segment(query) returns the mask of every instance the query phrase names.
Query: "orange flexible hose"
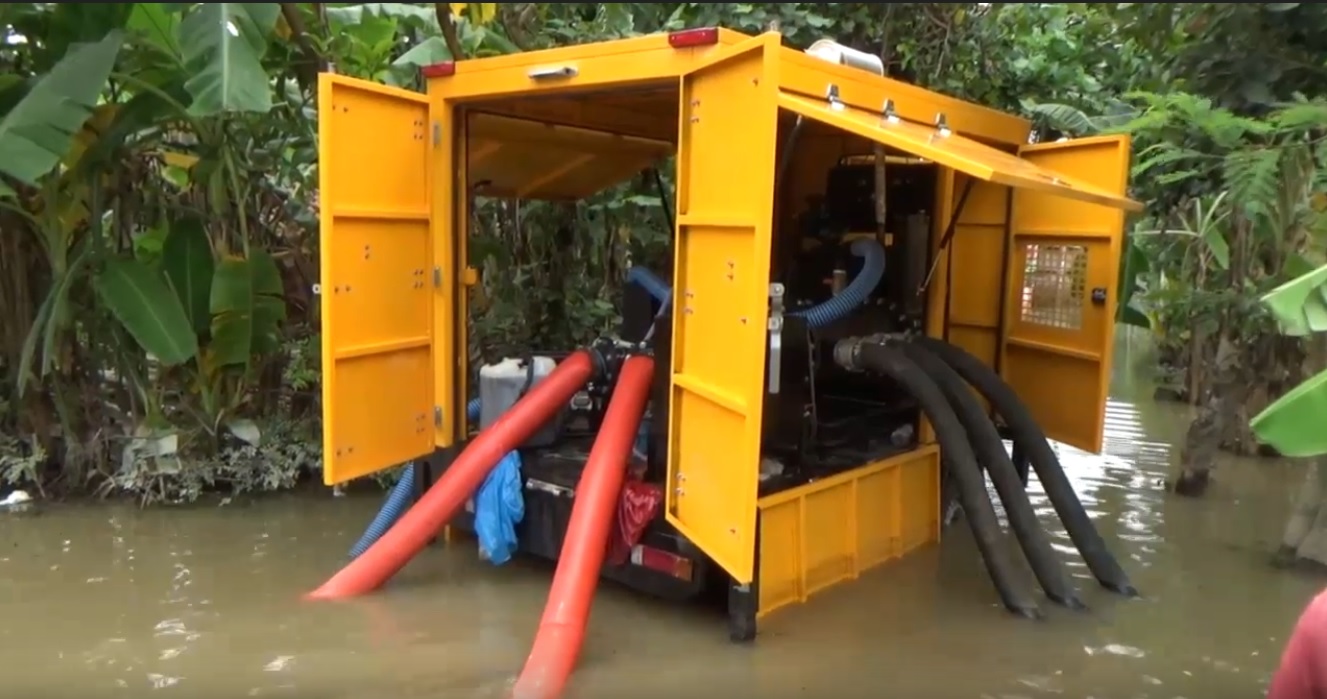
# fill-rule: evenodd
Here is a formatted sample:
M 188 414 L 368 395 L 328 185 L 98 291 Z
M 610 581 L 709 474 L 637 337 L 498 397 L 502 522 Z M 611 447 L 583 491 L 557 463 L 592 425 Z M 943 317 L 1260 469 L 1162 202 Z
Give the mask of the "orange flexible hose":
M 532 650 L 512 692 L 513 699 L 559 699 L 573 671 L 583 643 L 593 598 L 605 558 L 618 501 L 626 476 L 627 462 L 650 391 L 654 367 L 653 358 L 635 355 L 624 363 L 599 431 L 577 486 L 572 512 L 549 595 Z
M 438 480 L 396 524 L 367 550 L 316 590 L 307 595 L 305 599 L 340 599 L 368 593 L 378 588 L 408 563 L 461 508 L 503 456 L 525 442 L 570 401 L 571 397 L 590 379 L 595 370 L 595 362 L 588 351 L 580 350 L 569 356 L 488 428 L 475 437 Z

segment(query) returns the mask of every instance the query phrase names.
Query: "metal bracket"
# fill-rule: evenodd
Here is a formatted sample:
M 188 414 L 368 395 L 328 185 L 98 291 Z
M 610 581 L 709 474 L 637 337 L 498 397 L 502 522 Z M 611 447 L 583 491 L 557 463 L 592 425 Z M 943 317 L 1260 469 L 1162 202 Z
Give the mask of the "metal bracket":
M 441 406 L 435 406 L 433 412 L 434 424 L 436 428 L 441 428 L 442 424 L 443 416 L 443 412 Z
M 948 137 L 953 133 L 947 122 L 947 117 L 942 111 L 936 114 L 935 125 L 937 132 L 940 137 Z
M 767 324 L 769 349 L 768 362 L 768 393 L 777 395 L 780 391 L 782 336 L 784 322 L 784 301 L 785 287 L 780 283 L 771 283 L 769 288 L 770 310 Z
M 442 284 L 442 272 L 440 267 L 436 266 L 433 269 L 433 284 L 435 288 L 441 288 Z
M 882 118 L 884 122 L 891 124 L 896 124 L 901 120 L 896 111 L 895 105 L 893 99 L 886 99 L 882 111 Z
M 440 122 L 434 121 L 432 124 L 432 136 L 433 146 L 440 146 L 442 141 L 442 130 Z
M 831 109 L 835 111 L 841 111 L 845 109 L 845 105 L 841 99 L 839 89 L 836 84 L 831 83 L 827 86 L 826 95 L 826 99 L 829 103 Z

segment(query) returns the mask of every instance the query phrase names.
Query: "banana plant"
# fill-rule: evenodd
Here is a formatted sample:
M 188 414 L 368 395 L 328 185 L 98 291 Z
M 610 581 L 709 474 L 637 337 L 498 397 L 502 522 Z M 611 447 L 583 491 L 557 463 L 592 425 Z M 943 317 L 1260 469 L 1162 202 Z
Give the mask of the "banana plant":
M 343 74 L 377 80 L 396 86 L 408 86 L 413 83 L 421 66 L 466 57 L 478 57 L 518 52 L 519 48 L 502 34 L 489 28 L 497 14 L 497 3 L 448 3 L 448 27 L 442 27 L 436 6 L 399 3 L 366 3 L 327 8 L 328 34 L 321 47 L 323 53 L 338 56 L 337 70 Z M 445 34 L 454 30 L 456 43 L 463 56 L 454 56 Z
M 1251 420 L 1251 428 L 1260 441 L 1274 448 L 1283 455 L 1293 457 L 1309 457 L 1327 454 L 1327 430 L 1323 430 L 1323 420 L 1327 413 L 1327 371 L 1322 371 L 1288 392 Z M 1276 319 L 1283 334 L 1295 337 L 1304 337 L 1327 332 L 1327 264 L 1294 279 L 1264 295 L 1262 302 Z
M 33 187 L 59 163 L 97 104 L 121 48 L 122 35 L 114 30 L 97 43 L 76 46 L 29 90 L 0 120 L 0 173 Z M 0 177 L 0 198 L 16 196 L 16 191 Z
M 194 374 L 197 406 L 190 406 L 202 426 L 213 434 L 234 414 L 244 398 L 247 378 L 255 358 L 275 352 L 279 346 L 281 322 L 286 318 L 282 282 L 276 262 L 267 252 L 252 248 L 247 258 L 216 255 L 202 222 L 187 217 L 170 224 L 157 264 L 126 256 L 109 258 L 92 282 L 100 300 L 148 357 L 164 368 L 183 366 Z

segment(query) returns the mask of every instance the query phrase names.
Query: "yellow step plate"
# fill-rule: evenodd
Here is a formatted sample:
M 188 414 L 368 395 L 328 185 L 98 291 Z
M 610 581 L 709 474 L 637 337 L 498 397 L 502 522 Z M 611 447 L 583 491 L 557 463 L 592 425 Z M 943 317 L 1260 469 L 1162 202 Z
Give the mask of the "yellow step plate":
M 939 449 L 933 445 L 927 446 L 760 499 L 759 597 L 758 619 L 781 607 L 805 602 L 812 595 L 933 542 L 939 539 Z

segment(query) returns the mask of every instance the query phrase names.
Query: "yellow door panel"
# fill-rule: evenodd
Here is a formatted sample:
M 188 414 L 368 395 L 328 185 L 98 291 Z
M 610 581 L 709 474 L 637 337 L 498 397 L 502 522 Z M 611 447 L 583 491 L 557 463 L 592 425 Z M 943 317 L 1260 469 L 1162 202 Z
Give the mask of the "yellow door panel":
M 1142 210 L 1141 204 L 1097 185 L 1095 180 L 1079 173 L 1048 170 L 1033 159 L 1019 157 L 987 146 L 958 134 L 941 130 L 937 128 L 854 108 L 843 103 L 812 99 L 782 92 L 778 98 L 780 107 L 881 144 L 924 158 L 981 180 L 1056 195 L 1060 197 L 1136 211 Z
M 955 175 L 953 202 L 945 204 L 952 213 L 957 207 L 957 202 L 970 185 L 947 249 L 942 252 L 948 265 L 944 282 L 947 288 L 948 306 L 944 315 L 944 338 L 980 358 L 990 366 L 995 367 L 999 336 L 1000 304 L 1003 268 L 993 261 L 1003 259 L 1009 204 L 1007 187 L 961 175 Z
M 319 79 L 319 158 L 323 392 L 324 483 L 334 484 L 369 474 L 430 453 L 433 448 L 433 370 L 431 240 L 429 103 L 427 96 L 325 73 Z
M 1072 201 L 1040 191 L 1016 190 L 1013 196 L 1010 256 L 1006 302 L 1008 308 L 1002 374 L 1025 402 L 1050 438 L 1093 452 L 1100 452 L 1112 356 L 1115 309 L 1125 213 L 1120 209 L 1082 201 Z M 1130 152 L 1128 136 L 1113 136 L 1025 146 L 1020 156 L 1047 170 L 1065 174 L 1122 198 L 1126 189 Z
M 666 519 L 743 585 L 753 580 L 756 532 L 756 511 L 765 374 L 773 193 L 774 151 L 777 123 L 774 83 L 763 73 L 768 42 L 684 77 L 678 172 L 678 231 L 675 255 L 667 504 Z M 740 110 L 724 107 L 735 99 L 745 106 Z

